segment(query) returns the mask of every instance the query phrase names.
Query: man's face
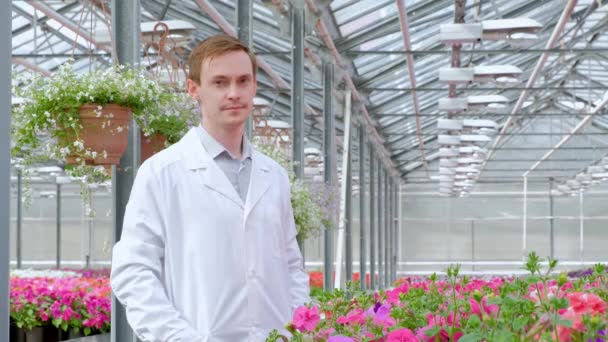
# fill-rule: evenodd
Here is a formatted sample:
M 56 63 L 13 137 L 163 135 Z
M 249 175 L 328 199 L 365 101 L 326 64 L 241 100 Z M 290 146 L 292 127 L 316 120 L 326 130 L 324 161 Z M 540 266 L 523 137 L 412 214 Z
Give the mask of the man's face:
M 253 98 L 256 92 L 256 82 L 251 61 L 247 53 L 243 51 L 234 51 L 202 61 L 200 86 L 191 80 L 186 81 L 190 96 L 200 99 L 204 127 L 210 130 L 231 130 L 243 127 L 253 108 Z

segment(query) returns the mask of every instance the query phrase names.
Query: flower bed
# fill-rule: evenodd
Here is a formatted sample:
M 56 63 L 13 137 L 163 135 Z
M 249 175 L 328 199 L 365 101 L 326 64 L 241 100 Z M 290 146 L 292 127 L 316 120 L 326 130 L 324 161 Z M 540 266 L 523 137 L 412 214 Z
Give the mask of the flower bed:
M 51 325 L 64 331 L 78 331 L 86 335 L 110 331 L 111 300 L 108 270 L 94 271 L 87 270 L 65 271 L 42 271 L 20 270 L 12 272 L 10 282 L 10 310 L 11 324 L 26 330 Z
M 425 280 L 407 278 L 397 281 L 393 289 L 374 293 L 367 293 L 354 290 L 329 292 L 319 291 L 313 304 L 298 308 L 288 328 L 292 334 L 291 341 L 319 341 L 338 342 L 361 341 L 546 341 L 605 341 L 608 322 L 606 302 L 608 298 L 608 277 L 604 266 L 599 265 L 579 278 L 570 278 L 565 272 L 556 277 L 548 276 L 558 262 L 550 261 L 547 271 L 540 268 L 541 260 L 532 252 L 526 266 L 531 275 L 524 277 L 495 278 L 488 280 L 459 277 L 459 266 L 448 267 L 446 280 L 439 280 L 434 275 Z M 287 339 L 274 332 L 268 340 Z

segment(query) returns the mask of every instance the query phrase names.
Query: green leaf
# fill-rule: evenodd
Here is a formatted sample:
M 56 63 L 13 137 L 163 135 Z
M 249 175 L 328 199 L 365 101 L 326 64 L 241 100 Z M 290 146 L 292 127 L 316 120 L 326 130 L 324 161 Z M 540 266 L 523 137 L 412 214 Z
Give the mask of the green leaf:
M 441 327 L 439 326 L 434 326 L 434 327 L 425 331 L 425 335 L 429 337 L 432 337 L 436 335 L 441 331 Z
M 482 337 L 482 335 L 478 333 L 473 333 L 464 335 L 459 339 L 457 340 L 460 342 L 472 342 L 481 341 Z
M 573 321 L 571 320 L 558 319 L 560 318 L 556 319 L 554 323 L 558 325 L 561 325 L 567 328 L 571 328 L 573 325 Z
M 467 323 L 467 328 L 475 328 L 480 326 L 481 325 L 481 321 L 478 315 L 471 315 Z
M 88 327 L 85 327 L 83 330 L 85 336 L 86 336 L 90 335 L 91 331 L 92 330 Z
M 535 284 L 539 282 L 540 280 L 541 279 L 537 276 L 529 276 L 525 278 L 524 279 L 527 284 Z
M 528 318 L 523 316 L 516 318 L 513 323 L 513 328 L 516 332 L 519 331 L 528 324 Z

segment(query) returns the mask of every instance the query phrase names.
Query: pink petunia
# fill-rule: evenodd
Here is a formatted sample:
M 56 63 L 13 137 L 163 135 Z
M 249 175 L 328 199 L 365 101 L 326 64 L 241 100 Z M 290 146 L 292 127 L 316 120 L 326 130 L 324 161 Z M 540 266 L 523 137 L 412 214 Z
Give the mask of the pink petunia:
M 418 340 L 414 334 L 410 329 L 403 328 L 399 328 L 390 332 L 387 336 L 386 342 L 418 342 Z
M 302 332 L 310 332 L 314 331 L 316 327 L 320 320 L 320 317 L 318 313 L 318 308 L 316 307 L 309 308 L 305 306 L 301 306 L 295 310 L 293 322 L 295 327 Z

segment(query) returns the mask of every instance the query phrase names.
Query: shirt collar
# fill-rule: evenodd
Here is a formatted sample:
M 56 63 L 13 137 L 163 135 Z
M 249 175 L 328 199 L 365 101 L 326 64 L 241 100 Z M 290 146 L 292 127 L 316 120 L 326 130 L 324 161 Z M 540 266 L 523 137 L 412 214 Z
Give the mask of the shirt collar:
M 213 159 L 217 158 L 220 155 L 225 152 L 227 154 L 233 159 L 237 159 L 220 143 L 214 138 L 203 128 L 201 123 L 197 128 L 197 132 L 198 132 L 203 146 Z M 243 159 L 252 159 L 252 149 L 251 145 L 249 141 L 245 135 L 243 135 L 243 146 L 242 155 Z

